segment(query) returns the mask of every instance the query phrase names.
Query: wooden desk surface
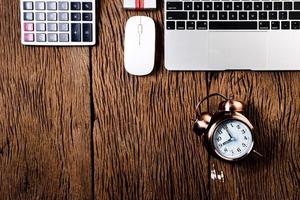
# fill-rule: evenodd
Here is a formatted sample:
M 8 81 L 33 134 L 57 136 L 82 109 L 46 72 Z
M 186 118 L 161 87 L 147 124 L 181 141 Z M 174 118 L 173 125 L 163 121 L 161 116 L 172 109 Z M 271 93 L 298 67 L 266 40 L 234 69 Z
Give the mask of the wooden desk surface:
M 0 199 L 174 199 L 298 199 L 300 195 L 300 137 L 300 72 L 257 73 L 253 72 L 204 72 L 200 73 L 182 72 L 168 72 L 163 67 L 163 15 L 161 2 L 159 11 L 142 13 L 153 17 L 157 23 L 158 42 L 157 69 L 151 76 L 140 78 L 131 76 L 126 73 L 123 66 L 123 49 L 122 45 L 125 21 L 137 12 L 124 12 L 121 0 L 100 0 L 98 9 L 99 23 L 98 45 L 91 48 L 65 48 L 25 47 L 20 44 L 19 0 L 0 0 L 0 175 Z M 238 164 L 228 164 L 209 156 L 203 147 L 200 138 L 194 135 L 191 129 L 194 107 L 199 100 L 208 94 L 214 92 L 220 92 L 226 95 L 232 94 L 247 104 L 247 115 L 254 124 L 257 141 L 256 149 L 263 154 L 263 158 L 252 157 Z M 208 104 L 204 104 L 203 110 L 214 109 L 220 99 L 211 99 Z M 224 180 L 213 180 L 211 174 L 215 170 L 218 175 L 224 174 Z

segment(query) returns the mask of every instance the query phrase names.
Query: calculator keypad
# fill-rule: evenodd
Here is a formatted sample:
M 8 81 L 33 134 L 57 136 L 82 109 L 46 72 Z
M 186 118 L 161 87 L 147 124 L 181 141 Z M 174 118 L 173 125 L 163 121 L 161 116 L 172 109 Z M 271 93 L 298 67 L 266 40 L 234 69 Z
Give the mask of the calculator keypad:
M 22 43 L 25 45 L 38 45 L 69 46 L 94 45 L 95 43 L 95 0 L 43 0 L 45 1 L 37 0 L 21 0 L 21 7 L 22 39 Z

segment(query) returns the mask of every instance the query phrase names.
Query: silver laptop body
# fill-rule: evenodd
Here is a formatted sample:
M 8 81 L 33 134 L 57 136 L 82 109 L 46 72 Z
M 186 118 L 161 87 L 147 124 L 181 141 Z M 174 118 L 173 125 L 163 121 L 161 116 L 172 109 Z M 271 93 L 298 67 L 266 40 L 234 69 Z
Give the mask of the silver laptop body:
M 233 70 L 251 70 L 260 71 L 265 70 L 269 71 L 276 70 L 300 70 L 300 1 L 230 1 L 226 0 L 222 1 L 180 0 L 165 0 L 165 67 L 169 70 L 192 71 Z

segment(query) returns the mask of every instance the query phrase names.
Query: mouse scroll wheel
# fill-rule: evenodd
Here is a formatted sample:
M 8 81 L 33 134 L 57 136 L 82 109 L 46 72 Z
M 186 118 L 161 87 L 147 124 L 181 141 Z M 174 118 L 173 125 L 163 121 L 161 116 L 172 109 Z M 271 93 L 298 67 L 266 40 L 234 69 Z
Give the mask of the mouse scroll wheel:
M 143 32 L 143 26 L 144 25 L 140 24 L 138 26 L 138 33 L 141 35 Z

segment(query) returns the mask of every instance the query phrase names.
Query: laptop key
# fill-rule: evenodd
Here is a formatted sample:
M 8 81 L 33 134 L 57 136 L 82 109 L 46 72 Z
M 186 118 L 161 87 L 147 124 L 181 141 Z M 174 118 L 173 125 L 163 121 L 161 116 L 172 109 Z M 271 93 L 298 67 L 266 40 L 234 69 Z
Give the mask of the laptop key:
M 284 30 L 289 30 L 290 28 L 290 22 L 288 21 L 282 21 L 281 24 L 281 29 Z
M 184 10 L 192 10 L 193 8 L 193 3 L 191 2 L 184 2 Z
M 188 21 L 187 24 L 187 30 L 195 30 L 195 22 L 193 21 Z
M 183 3 L 181 2 L 167 2 L 167 10 L 183 10 Z
M 177 30 L 185 30 L 185 22 L 183 21 L 177 21 L 177 22 L 176 26 Z
M 300 29 L 300 22 L 298 21 L 292 21 L 291 24 L 291 28 L 294 29 Z
M 167 20 L 187 20 L 188 18 L 188 13 L 183 11 L 170 11 L 168 12 L 167 13 Z
M 300 10 L 300 2 L 294 2 L 294 10 Z
M 242 2 L 234 2 L 234 10 L 242 10 Z
M 252 20 L 257 20 L 257 12 L 249 12 L 249 19 Z
M 279 30 L 280 28 L 280 22 L 278 21 L 272 21 L 271 24 L 271 29 L 274 30 Z
M 254 10 L 262 10 L 262 2 L 254 2 Z
M 198 18 L 198 13 L 196 12 L 190 12 L 189 15 L 189 20 L 197 20 Z
M 279 19 L 282 20 L 287 20 L 287 12 L 279 12 Z M 294 15 L 292 14 L 291 13 L 291 12 L 290 11 L 289 15 Z M 298 12 L 294 12 L 292 13 L 297 13 Z
M 274 2 L 274 10 L 282 10 L 283 9 L 282 2 Z
M 247 12 L 239 12 L 239 20 L 247 20 Z
M 207 20 L 207 12 L 199 12 L 199 19 L 202 20 Z
M 166 25 L 167 29 L 168 30 L 175 30 L 175 21 L 167 21 L 167 27 Z
M 212 10 L 213 5 L 212 2 L 204 2 L 204 10 Z
M 209 29 L 214 30 L 257 30 L 257 22 L 253 21 L 245 21 L 241 22 L 237 21 L 236 22 L 222 21 L 213 21 L 209 22 Z
M 272 20 L 276 20 L 277 18 L 277 12 L 269 12 L 269 19 Z
M 253 9 L 252 6 L 252 2 L 244 2 L 244 10 L 252 10 Z
M 203 2 L 194 2 L 194 10 L 202 10 L 202 5 L 203 7 L 202 3 Z
M 289 14 L 289 18 L 290 20 L 294 20 L 298 19 L 299 21 L 300 17 L 300 12 L 298 11 L 290 11 Z M 284 15 L 285 18 L 284 19 L 288 18 L 287 17 L 287 15 Z M 281 17 L 281 14 L 280 15 Z M 283 20 L 283 17 L 282 18 Z
M 214 10 L 222 10 L 223 9 L 222 2 L 214 2 Z
M 232 10 L 233 8 L 232 2 L 224 2 L 224 10 Z
M 272 7 L 272 2 L 264 2 L 264 10 L 272 10 L 273 6 Z
M 196 26 L 197 28 L 197 30 L 207 30 L 208 26 L 207 27 L 207 22 L 202 22 L 198 21 Z
M 227 20 L 227 12 L 220 12 L 219 15 L 219 20 Z
M 217 12 L 209 12 L 209 19 L 212 20 L 217 20 Z
M 267 20 L 267 12 L 259 12 L 259 19 L 262 20 Z
M 237 12 L 229 12 L 229 20 L 237 20 Z
M 292 2 L 284 2 L 284 10 L 292 10 Z
M 259 29 L 262 30 L 269 30 L 270 28 L 270 22 L 268 21 L 261 21 L 263 22 L 259 22 Z

